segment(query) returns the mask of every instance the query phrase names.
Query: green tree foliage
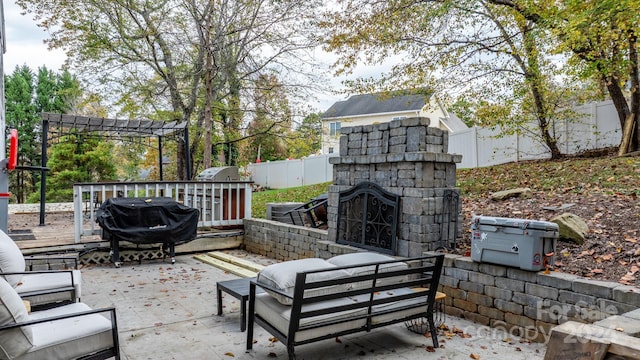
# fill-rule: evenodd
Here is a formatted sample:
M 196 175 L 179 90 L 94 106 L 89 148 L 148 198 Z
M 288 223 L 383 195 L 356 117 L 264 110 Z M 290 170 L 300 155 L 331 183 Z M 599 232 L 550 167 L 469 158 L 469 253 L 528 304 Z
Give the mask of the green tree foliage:
M 60 142 L 51 147 L 48 164 L 50 171 L 47 177 L 47 185 L 46 202 L 68 202 L 73 201 L 73 184 L 80 182 L 93 182 L 115 180 L 116 174 L 113 143 L 106 141 L 101 141 L 92 137 L 86 137 L 76 134 L 72 134 L 63 137 Z
M 5 77 L 6 118 L 8 128 L 17 128 L 19 136 L 19 165 L 37 167 L 41 166 L 42 137 L 41 130 L 41 112 L 48 112 L 63 113 L 70 109 L 81 93 L 78 81 L 66 71 L 58 74 L 44 67 L 38 68 L 37 77 L 27 65 L 15 68 L 13 73 Z M 40 172 L 19 170 L 12 173 L 10 179 L 10 187 L 15 195 L 17 202 L 22 203 L 33 193 L 39 190 Z
M 286 97 L 301 98 L 319 83 L 312 69 L 315 65 L 309 51 L 317 44 L 310 23 L 320 2 L 316 0 L 291 0 L 281 1 L 259 0 L 221 1 L 197 0 L 113 0 L 109 1 L 91 0 L 68 1 L 48 0 L 16 0 L 17 4 L 34 15 L 40 24 L 51 31 L 50 47 L 66 49 L 72 67 L 98 87 L 104 83 L 104 90 L 117 99 L 129 116 L 189 122 L 192 154 L 204 145 L 206 156 L 218 147 L 224 151 L 226 164 L 237 163 L 237 143 L 244 141 L 245 114 L 254 111 L 250 101 L 255 84 L 262 74 L 275 73 L 288 90 Z M 185 156 L 182 146 L 178 146 L 178 179 L 185 179 Z
M 244 157 L 248 162 L 252 162 L 259 157 L 261 161 L 280 160 L 286 159 L 288 153 L 286 140 L 290 137 L 291 133 L 292 118 L 291 113 L 287 99 L 283 94 L 284 89 L 275 76 L 262 76 L 255 91 L 253 100 L 255 104 L 255 113 L 248 129 L 248 134 L 254 138 L 246 145 Z
M 634 122 L 635 132 L 630 150 L 640 150 L 640 74 L 640 60 L 638 52 L 638 36 L 640 32 L 640 0 L 569 0 L 560 2 L 542 2 L 538 3 L 505 1 L 506 5 L 519 9 L 534 21 L 549 29 L 560 43 L 556 51 L 565 51 L 572 55 L 571 63 L 575 72 L 583 78 L 594 79 L 605 87 L 614 104 L 618 114 L 618 121 L 623 129 L 627 121 Z
M 476 115 L 475 122 L 491 126 L 500 126 L 505 133 L 529 132 L 548 147 L 553 157 L 561 156 L 554 132 L 554 120 L 575 120 L 576 115 L 565 110 L 578 96 L 563 58 L 554 52 L 558 44 L 547 27 L 529 16 L 530 1 L 514 1 L 518 6 L 509 6 L 510 1 L 461 0 L 417 1 L 404 0 L 387 2 L 363 0 L 339 0 L 342 7 L 338 10 L 328 13 L 320 24 L 326 31 L 327 49 L 338 53 L 340 57 L 336 63 L 338 73 L 349 72 L 363 61 L 370 63 L 384 63 L 391 55 L 403 56 L 401 60 L 379 79 L 363 79 L 347 84 L 370 93 L 378 89 L 409 88 L 427 85 L 438 93 L 459 98 L 457 105 L 468 104 L 467 109 L 474 109 Z
M 20 67 L 16 67 L 12 74 L 5 77 L 5 108 L 6 124 L 9 129 L 14 128 L 18 130 L 18 165 L 33 165 L 38 164 L 40 158 L 38 145 L 36 141 L 35 129 L 39 121 L 39 115 L 33 102 L 35 82 L 34 75 L 30 68 L 25 65 Z M 10 176 L 10 182 L 9 187 L 16 198 L 16 201 L 22 203 L 25 199 L 29 192 L 33 191 L 35 179 L 30 173 L 21 171 L 14 171 Z
M 295 128 L 293 132 L 293 139 L 289 140 L 288 153 L 290 158 L 300 158 L 314 154 L 321 149 L 322 133 L 322 125 L 320 113 L 311 113 L 304 118 L 298 127 Z

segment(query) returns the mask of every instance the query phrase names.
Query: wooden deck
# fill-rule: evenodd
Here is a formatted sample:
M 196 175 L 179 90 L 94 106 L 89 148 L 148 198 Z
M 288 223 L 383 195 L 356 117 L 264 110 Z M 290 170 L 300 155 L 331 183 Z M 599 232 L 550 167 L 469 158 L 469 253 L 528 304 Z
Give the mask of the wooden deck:
M 75 242 L 72 212 L 52 212 L 45 215 L 45 225 L 39 226 L 39 214 L 25 212 L 9 214 L 9 229 L 8 234 L 26 255 L 51 252 L 77 252 L 81 253 L 88 250 L 103 249 L 109 248 L 109 243 L 102 240 L 100 235 L 84 236 L 79 244 Z M 198 231 L 197 238 L 190 242 L 176 246 L 176 253 L 190 253 L 239 248 L 243 241 L 243 229 L 232 229 L 226 230 L 207 228 Z M 135 244 L 123 242 L 120 249 L 136 248 Z

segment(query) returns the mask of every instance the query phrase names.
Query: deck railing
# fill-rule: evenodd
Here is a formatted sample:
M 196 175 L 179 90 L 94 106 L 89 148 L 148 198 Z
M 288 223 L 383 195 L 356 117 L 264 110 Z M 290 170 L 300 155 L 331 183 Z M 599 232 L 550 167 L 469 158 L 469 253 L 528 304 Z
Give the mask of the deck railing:
M 96 221 L 97 210 L 102 202 L 109 198 L 116 197 L 169 197 L 187 206 L 199 209 L 200 213 L 198 227 L 210 227 L 235 226 L 242 225 L 245 217 L 251 217 L 251 199 L 252 191 L 251 182 L 208 182 L 204 181 L 164 182 L 122 182 L 80 183 L 74 185 L 74 224 L 75 242 L 80 243 L 83 236 L 99 235 L 101 230 Z

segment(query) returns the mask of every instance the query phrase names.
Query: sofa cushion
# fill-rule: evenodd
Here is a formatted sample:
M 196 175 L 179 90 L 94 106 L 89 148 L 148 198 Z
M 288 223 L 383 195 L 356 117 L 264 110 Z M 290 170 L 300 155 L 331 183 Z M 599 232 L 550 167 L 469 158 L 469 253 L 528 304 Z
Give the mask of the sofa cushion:
M 339 255 L 326 260 L 330 263 L 338 267 L 366 264 L 391 261 L 396 259 L 390 256 L 373 252 L 358 252 L 347 254 Z M 380 264 L 378 269 L 379 273 L 393 271 L 408 269 L 408 265 L 404 262 L 399 260 L 395 262 Z M 351 276 L 355 276 L 371 274 L 375 272 L 375 265 L 351 267 L 344 270 Z M 382 286 L 406 281 L 407 276 L 394 276 L 396 277 L 381 278 L 376 281 L 376 286 Z M 352 288 L 365 288 L 371 286 L 371 281 L 353 283 Z
M 288 261 L 267 266 L 258 273 L 257 279 L 257 283 L 266 285 L 284 292 L 293 297 L 297 273 L 315 270 L 328 270 L 337 267 L 322 259 L 314 258 L 303 259 Z M 306 281 L 307 283 L 328 280 L 343 277 L 349 277 L 349 273 L 342 270 L 337 270 L 308 274 Z M 337 292 L 344 291 L 349 288 L 345 285 L 337 285 L 335 286 L 323 287 L 305 291 L 305 297 L 310 296 L 317 296 Z M 284 305 L 291 305 L 293 299 L 265 289 L 268 293 Z
M 19 359 L 21 360 L 56 359 L 74 359 L 87 354 L 113 347 L 113 341 L 111 321 L 101 314 L 94 313 L 87 315 L 59 320 L 39 323 L 32 326 L 33 336 L 33 347 Z M 36 320 L 56 316 L 81 312 L 91 310 L 85 303 L 75 303 L 46 310 L 34 312 L 29 315 L 29 320 Z
M 36 306 L 44 304 L 49 304 L 62 301 L 75 301 L 81 297 L 81 287 L 82 279 L 80 270 L 69 270 L 67 271 L 55 271 L 40 273 L 25 274 L 20 282 L 15 288 L 19 295 L 24 299 L 30 301 L 32 306 Z M 75 299 L 72 295 L 72 290 L 64 291 L 52 291 L 54 290 L 72 286 L 72 276 L 75 293 Z M 32 294 L 36 291 L 37 295 Z
M 304 341 L 328 334 L 353 329 L 361 328 L 366 325 L 366 321 L 367 307 L 348 310 L 310 317 L 300 318 L 300 328 L 295 334 L 295 341 Z M 282 304 L 267 294 L 264 293 L 256 295 L 255 302 L 255 313 L 264 319 L 270 324 L 284 334 L 288 334 L 292 307 Z M 324 301 L 303 306 L 302 311 L 311 311 L 340 306 L 350 305 L 355 301 L 348 298 L 339 298 L 332 300 Z M 342 321 L 338 323 L 332 323 L 337 321 Z
M 25 305 L 14 289 L 4 279 L 0 279 L 0 325 L 6 325 L 20 322 L 27 321 L 28 317 Z M 0 357 L 7 359 L 12 359 L 21 355 L 28 351 L 32 346 L 32 332 L 29 326 L 22 327 L 0 332 Z
M 15 272 L 24 272 L 26 266 L 23 254 L 22 253 L 14 241 L 7 234 L 0 230 L 0 273 Z M 2 277 L 14 288 L 21 280 L 22 276 L 20 273 L 15 275 L 3 275 Z

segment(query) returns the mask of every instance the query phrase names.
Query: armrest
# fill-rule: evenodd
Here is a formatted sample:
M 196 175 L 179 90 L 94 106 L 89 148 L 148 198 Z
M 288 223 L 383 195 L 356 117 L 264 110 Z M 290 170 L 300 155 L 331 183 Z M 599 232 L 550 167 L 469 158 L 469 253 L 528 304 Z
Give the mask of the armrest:
M 42 270 L 40 271 L 34 271 L 12 272 L 0 272 L 0 276 L 11 275 L 19 275 L 42 274 L 55 274 L 66 273 L 69 275 L 70 283 L 71 287 L 75 286 L 74 276 L 73 275 L 73 271 L 77 271 L 75 270 Z
M 46 261 L 46 264 L 50 266 L 49 260 L 54 260 L 63 261 L 64 264 L 67 265 L 67 261 L 73 262 L 73 269 L 78 269 L 78 265 L 79 257 L 76 255 L 54 255 L 50 256 L 46 255 L 32 255 L 28 256 L 24 256 L 25 263 L 29 266 L 38 265 L 31 262 L 37 262 Z
M 51 322 L 71 318 L 86 316 L 105 312 L 109 312 L 112 325 L 112 329 L 117 332 L 117 325 L 115 309 L 114 307 L 95 309 L 79 312 L 67 314 L 60 315 L 44 318 L 16 323 L 4 325 L 0 326 L 0 331 L 32 325 L 47 322 Z
M 291 299 L 293 299 L 292 295 L 281 290 L 261 283 L 257 282 L 257 279 L 254 279 L 250 280 L 250 288 L 253 287 L 258 287 L 265 291 L 269 293 L 275 293 L 284 297 Z M 250 295 L 250 301 L 252 300 Z

